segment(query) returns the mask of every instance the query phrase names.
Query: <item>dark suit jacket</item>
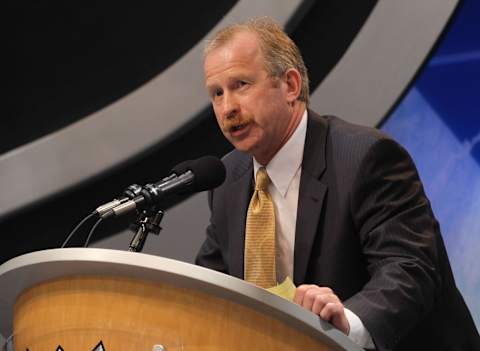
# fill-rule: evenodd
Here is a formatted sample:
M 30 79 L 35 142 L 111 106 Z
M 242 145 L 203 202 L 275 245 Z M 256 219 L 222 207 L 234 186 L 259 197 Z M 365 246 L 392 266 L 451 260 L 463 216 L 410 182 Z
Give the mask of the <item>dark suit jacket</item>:
M 456 287 L 438 226 L 412 160 L 404 149 L 384 134 L 376 130 L 351 124 L 334 117 L 321 117 L 309 111 L 299 194 L 294 253 L 294 281 L 296 285 L 307 283 L 331 287 L 348 308 L 358 315 L 370 333 L 378 350 L 480 350 L 480 339 L 462 297 Z M 197 257 L 196 263 L 243 279 L 244 233 L 247 208 L 252 191 L 253 169 L 251 157 L 234 150 L 223 159 L 228 172 L 224 184 L 210 193 L 209 202 L 212 211 L 211 222 L 207 230 L 207 237 Z

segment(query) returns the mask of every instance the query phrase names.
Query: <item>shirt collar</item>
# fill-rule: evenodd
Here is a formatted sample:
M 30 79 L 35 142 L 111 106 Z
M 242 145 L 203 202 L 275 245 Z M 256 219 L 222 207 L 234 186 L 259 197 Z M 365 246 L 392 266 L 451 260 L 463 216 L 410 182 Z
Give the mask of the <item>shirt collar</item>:
M 306 136 L 307 116 L 307 110 L 305 109 L 300 122 L 293 134 L 289 139 L 275 155 L 266 167 L 267 172 L 273 184 L 283 197 L 285 197 L 289 187 L 302 162 Z M 254 175 L 256 174 L 261 165 L 253 157 L 254 171 Z

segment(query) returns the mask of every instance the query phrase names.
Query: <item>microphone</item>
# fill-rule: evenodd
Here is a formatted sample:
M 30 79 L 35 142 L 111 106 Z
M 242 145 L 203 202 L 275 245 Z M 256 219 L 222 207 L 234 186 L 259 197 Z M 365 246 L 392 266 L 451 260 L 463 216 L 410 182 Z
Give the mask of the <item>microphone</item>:
M 133 199 L 139 195 L 143 189 L 140 185 L 136 184 L 132 184 L 124 190 L 120 199 L 115 199 L 96 208 L 94 212 L 97 216 L 103 217 L 105 214 L 121 204 Z M 184 161 L 172 168 L 172 173 L 168 176 L 162 179 L 161 181 L 167 181 L 176 177 L 187 170 L 188 164 L 192 163 L 192 160 Z
M 123 198 L 117 203 L 114 201 L 101 206 L 96 210 L 100 217 L 105 218 L 112 216 L 119 216 L 134 210 L 139 210 L 154 205 L 166 197 L 175 194 L 183 194 L 199 192 L 217 187 L 222 184 L 225 179 L 226 172 L 225 167 L 221 161 L 217 158 L 212 156 L 205 156 L 195 160 L 182 162 L 174 167 L 171 174 L 160 181 L 156 183 L 144 185 L 139 192 L 132 191 Z M 129 198 L 129 195 L 135 195 Z

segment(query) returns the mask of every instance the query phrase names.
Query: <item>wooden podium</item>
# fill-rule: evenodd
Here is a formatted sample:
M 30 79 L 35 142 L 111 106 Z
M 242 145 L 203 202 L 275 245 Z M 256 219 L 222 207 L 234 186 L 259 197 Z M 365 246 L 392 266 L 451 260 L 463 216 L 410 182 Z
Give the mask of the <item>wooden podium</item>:
M 17 257 L 0 266 L 0 333 L 9 340 L 9 349 L 27 351 L 129 351 L 196 350 L 200 351 L 239 350 L 361 350 L 344 335 L 311 313 L 292 303 L 241 280 L 194 265 L 155 256 L 116 250 L 70 248 L 40 251 Z

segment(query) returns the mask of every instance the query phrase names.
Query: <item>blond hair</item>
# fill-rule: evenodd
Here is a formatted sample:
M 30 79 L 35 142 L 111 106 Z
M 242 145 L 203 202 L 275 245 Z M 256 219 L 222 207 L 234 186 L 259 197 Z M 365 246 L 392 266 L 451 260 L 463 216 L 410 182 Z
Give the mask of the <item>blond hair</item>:
M 269 17 L 253 18 L 247 21 L 230 25 L 217 32 L 212 39 L 208 41 L 204 49 L 204 58 L 214 50 L 224 45 L 232 39 L 238 32 L 245 31 L 249 31 L 256 34 L 258 38 L 261 51 L 263 55 L 266 70 L 272 78 L 280 78 L 288 69 L 293 68 L 299 71 L 302 79 L 302 84 L 300 94 L 297 100 L 304 101 L 308 106 L 309 98 L 309 82 L 307 70 L 300 52 L 297 46 L 291 39 L 282 29 L 278 23 Z

